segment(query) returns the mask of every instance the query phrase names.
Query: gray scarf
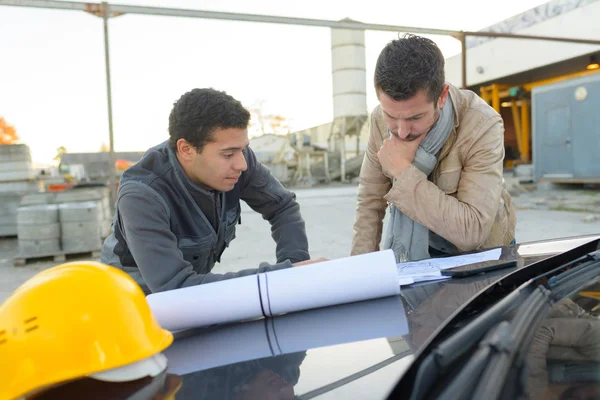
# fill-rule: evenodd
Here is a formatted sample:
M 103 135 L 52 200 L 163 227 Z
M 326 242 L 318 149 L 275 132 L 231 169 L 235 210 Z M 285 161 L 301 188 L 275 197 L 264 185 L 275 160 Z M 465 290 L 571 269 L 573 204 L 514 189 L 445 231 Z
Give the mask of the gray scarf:
M 393 249 L 397 263 L 429 258 L 429 230 L 425 227 L 409 218 L 393 205 L 390 205 L 390 218 L 384 243 L 384 249 Z M 453 129 L 454 125 L 454 113 L 450 96 L 441 111 L 439 119 L 427 134 L 417 150 L 413 164 L 427 176 L 432 173 L 437 163 L 437 157 Z

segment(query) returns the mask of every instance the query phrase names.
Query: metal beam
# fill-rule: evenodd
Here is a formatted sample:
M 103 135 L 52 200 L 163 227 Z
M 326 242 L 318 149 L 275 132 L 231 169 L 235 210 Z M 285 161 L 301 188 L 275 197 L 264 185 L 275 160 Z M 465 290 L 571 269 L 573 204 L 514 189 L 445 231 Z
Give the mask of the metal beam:
M 108 22 L 110 11 L 108 4 L 103 1 L 101 12 L 103 21 L 103 25 L 105 53 L 105 65 L 106 75 L 107 97 L 108 118 L 109 136 L 109 158 L 110 162 L 109 173 L 109 178 L 111 209 L 111 211 L 115 204 L 117 199 L 116 186 L 116 158 L 114 148 L 113 114 L 112 109 L 112 96 L 111 83 L 110 62 L 109 39 Z
M 0 5 L 12 6 L 27 7 L 37 8 L 56 9 L 68 10 L 83 11 L 88 11 L 87 8 L 93 4 L 91 3 L 80 2 L 60 1 L 32 0 L 1 0 Z M 101 5 L 97 4 L 95 5 L 98 7 Z
M 448 30 L 387 25 L 364 23 L 352 21 L 336 21 L 252 14 L 235 13 L 185 9 L 139 6 L 134 6 L 109 3 L 111 12 L 144 15 L 167 16 L 249 22 L 256 22 L 281 24 L 349 29 L 384 31 L 409 31 L 414 33 L 440 35 L 456 35 L 456 31 Z M 72 2 L 66 1 L 23 0 L 0 0 L 0 5 L 71 10 L 89 11 L 101 8 L 99 3 Z
M 464 34 L 468 36 L 474 36 L 496 38 L 518 39 L 522 39 L 550 41 L 580 44 L 600 45 L 600 39 L 592 39 L 572 38 L 566 37 L 544 36 L 529 35 L 506 33 L 489 32 L 479 31 L 464 31 Z
M 454 35 L 457 31 L 438 29 L 400 26 L 380 24 L 364 23 L 356 21 L 339 21 L 290 17 L 224 12 L 184 9 L 180 9 L 149 7 L 121 5 L 111 5 L 111 9 L 115 11 L 133 14 L 173 16 L 247 22 L 254 22 L 306 26 L 342 29 L 366 30 L 398 32 L 397 31 L 436 35 Z
M 468 88 L 467 81 L 467 54 L 466 37 L 464 34 L 460 36 L 461 46 L 461 76 L 462 86 L 463 90 Z
M 397 32 L 408 32 L 420 34 L 439 35 L 448 35 L 460 40 L 462 35 L 472 36 L 553 41 L 584 44 L 600 45 L 600 39 L 589 39 L 562 37 L 528 35 L 475 31 L 463 31 L 392 25 L 365 23 L 354 21 L 338 21 L 251 14 L 185 9 L 109 4 L 111 13 L 183 17 L 235 21 L 281 24 L 348 29 Z M 100 10 L 101 4 L 80 2 L 33 0 L 0 0 L 0 5 L 85 11 L 94 13 Z

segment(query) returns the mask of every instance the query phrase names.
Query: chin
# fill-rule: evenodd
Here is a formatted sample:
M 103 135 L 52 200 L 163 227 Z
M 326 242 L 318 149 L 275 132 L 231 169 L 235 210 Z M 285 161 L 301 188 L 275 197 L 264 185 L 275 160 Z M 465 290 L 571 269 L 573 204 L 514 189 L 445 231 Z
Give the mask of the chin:
M 219 191 L 226 192 L 233 190 L 233 189 L 237 183 L 238 182 L 223 182 L 218 189 Z

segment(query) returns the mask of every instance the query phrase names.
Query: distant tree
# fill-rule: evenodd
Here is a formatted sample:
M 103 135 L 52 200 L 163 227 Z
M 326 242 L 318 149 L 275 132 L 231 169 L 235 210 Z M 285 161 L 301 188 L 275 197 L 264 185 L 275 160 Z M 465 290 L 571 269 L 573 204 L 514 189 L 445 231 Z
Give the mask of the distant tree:
M 0 116 L 0 144 L 13 144 L 18 142 L 19 138 L 14 127 L 8 124 L 4 118 Z
M 261 135 L 266 134 L 286 135 L 291 132 L 290 125 L 287 118 L 278 114 L 268 114 L 264 112 L 264 101 L 260 100 L 248 109 L 251 114 L 251 128 L 252 128 Z
M 67 149 L 63 146 L 61 146 L 57 148 L 57 153 L 53 160 L 58 161 L 59 164 L 60 162 L 62 157 L 67 151 Z
M 269 125 L 273 133 L 280 135 L 286 135 L 291 133 L 289 122 L 286 118 L 280 115 L 274 114 L 276 115 L 269 115 L 268 117 Z
M 254 103 L 250 108 L 249 106 L 249 112 L 251 113 L 250 128 L 261 135 L 267 133 L 265 132 L 266 124 L 263 110 L 264 104 L 264 100 L 259 100 Z

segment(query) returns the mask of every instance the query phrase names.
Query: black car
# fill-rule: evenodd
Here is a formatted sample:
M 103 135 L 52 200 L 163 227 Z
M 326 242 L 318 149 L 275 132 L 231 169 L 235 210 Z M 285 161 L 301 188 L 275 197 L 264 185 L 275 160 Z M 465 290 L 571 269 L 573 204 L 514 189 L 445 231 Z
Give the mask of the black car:
M 517 261 L 517 266 L 465 278 L 455 278 L 403 287 L 399 296 L 318 309 L 254 321 L 178 332 L 172 345 L 163 352 L 168 357 L 168 370 L 159 376 L 131 382 L 113 383 L 84 379 L 52 389 L 37 398 L 134 399 L 387 399 L 600 399 L 600 235 L 519 244 L 502 248 L 501 259 Z

